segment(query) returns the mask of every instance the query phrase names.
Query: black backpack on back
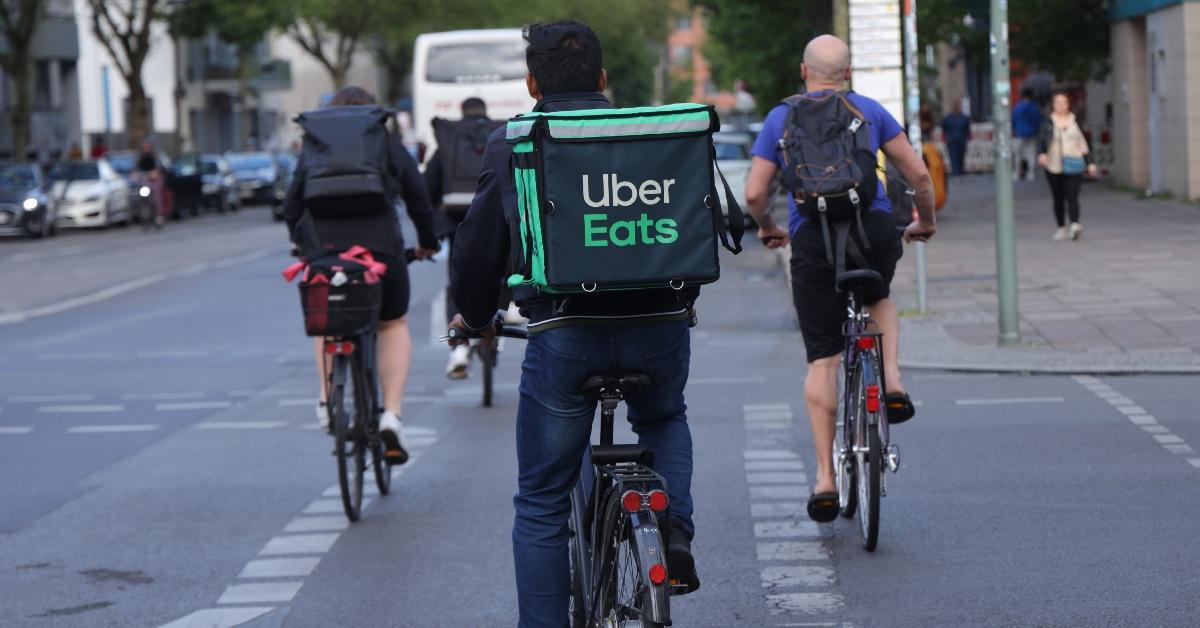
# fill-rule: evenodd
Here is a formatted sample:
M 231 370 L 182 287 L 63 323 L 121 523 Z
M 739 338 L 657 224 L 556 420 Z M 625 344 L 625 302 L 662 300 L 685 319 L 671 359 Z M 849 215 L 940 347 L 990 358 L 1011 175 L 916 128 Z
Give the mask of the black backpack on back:
M 782 158 L 781 184 L 792 193 L 802 216 L 820 221 L 825 241 L 828 260 L 834 262 L 829 230 L 830 223 L 840 226 L 851 221 L 857 222 L 864 246 L 869 247 L 862 223 L 862 213 L 868 211 L 877 194 L 876 158 L 871 146 L 869 122 L 847 97 L 849 92 L 836 91 L 818 96 L 795 95 L 782 102 L 790 107 L 783 134 L 777 145 Z
M 304 199 L 307 209 L 319 218 L 335 218 L 339 216 L 371 214 L 393 210 L 394 186 L 391 175 L 387 123 L 394 116 L 392 112 L 376 105 L 329 107 L 300 114 L 295 120 L 304 130 L 300 158 L 305 167 Z
M 503 120 L 490 120 L 481 116 L 459 120 L 433 119 L 432 125 L 437 143 L 441 167 L 444 204 L 451 207 L 461 207 L 464 213 L 476 191 L 487 141 L 493 131 L 507 122 Z

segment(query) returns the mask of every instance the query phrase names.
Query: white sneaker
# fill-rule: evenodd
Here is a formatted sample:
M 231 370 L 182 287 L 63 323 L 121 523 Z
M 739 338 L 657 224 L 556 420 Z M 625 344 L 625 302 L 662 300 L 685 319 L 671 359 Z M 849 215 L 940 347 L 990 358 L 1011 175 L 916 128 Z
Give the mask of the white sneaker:
M 403 443 L 402 426 L 402 421 L 397 415 L 390 411 L 386 411 L 381 414 L 379 421 L 379 433 L 384 445 L 384 457 L 389 465 L 401 465 L 408 461 L 409 455 Z
M 316 406 L 316 412 L 319 424 L 322 429 L 328 430 L 330 425 L 327 402 L 320 401 Z
M 528 319 L 524 318 L 520 313 L 519 307 L 513 302 L 510 303 L 504 315 L 504 323 L 511 325 L 520 325 L 528 323 Z
M 465 345 L 455 346 L 451 351 L 446 371 L 447 377 L 454 380 L 461 380 L 467 377 L 470 358 L 470 347 Z
M 1066 227 L 1059 227 L 1055 232 L 1053 238 L 1056 241 L 1066 241 L 1068 233 Z
M 1071 224 L 1069 230 L 1069 238 L 1072 240 L 1080 240 L 1082 233 L 1082 227 L 1080 223 L 1076 222 Z

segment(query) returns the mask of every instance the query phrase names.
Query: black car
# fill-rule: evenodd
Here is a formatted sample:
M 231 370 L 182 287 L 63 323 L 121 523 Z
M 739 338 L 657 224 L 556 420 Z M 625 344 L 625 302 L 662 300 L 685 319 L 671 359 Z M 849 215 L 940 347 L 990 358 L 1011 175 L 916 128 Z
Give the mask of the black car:
M 240 200 L 245 204 L 268 204 L 274 207 L 281 205 L 284 197 L 286 181 L 286 173 L 281 164 L 271 152 L 251 152 L 227 153 L 225 159 L 236 178 Z
M 57 210 L 52 197 L 49 192 L 46 180 L 39 166 L 31 164 L 17 164 L 0 164 L 0 235 L 25 235 L 41 238 L 56 234 Z

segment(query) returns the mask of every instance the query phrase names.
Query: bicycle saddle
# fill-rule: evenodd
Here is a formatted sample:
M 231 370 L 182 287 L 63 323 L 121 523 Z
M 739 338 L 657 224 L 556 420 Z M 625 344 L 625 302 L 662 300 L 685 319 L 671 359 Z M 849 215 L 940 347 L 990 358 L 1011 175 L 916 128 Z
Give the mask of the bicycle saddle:
M 622 373 L 620 374 L 611 374 L 597 375 L 587 378 L 582 385 L 580 390 L 582 394 L 598 398 L 604 392 L 616 393 L 622 397 L 644 391 L 651 385 L 650 377 L 642 373 Z
M 859 269 L 841 272 L 837 275 L 835 281 L 839 290 L 860 291 L 866 288 L 883 283 L 883 278 L 878 272 L 868 269 Z

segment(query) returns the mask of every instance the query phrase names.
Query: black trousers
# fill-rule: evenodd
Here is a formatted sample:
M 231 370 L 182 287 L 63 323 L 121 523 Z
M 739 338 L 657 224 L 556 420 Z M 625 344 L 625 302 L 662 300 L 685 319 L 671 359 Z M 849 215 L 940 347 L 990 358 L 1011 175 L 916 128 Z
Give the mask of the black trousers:
M 1077 175 L 1055 174 L 1047 171 L 1047 180 L 1053 195 L 1053 205 L 1056 222 L 1059 227 L 1063 227 L 1067 224 L 1065 219 L 1069 216 L 1070 223 L 1076 223 L 1080 221 L 1080 212 L 1079 197 L 1083 176 Z

